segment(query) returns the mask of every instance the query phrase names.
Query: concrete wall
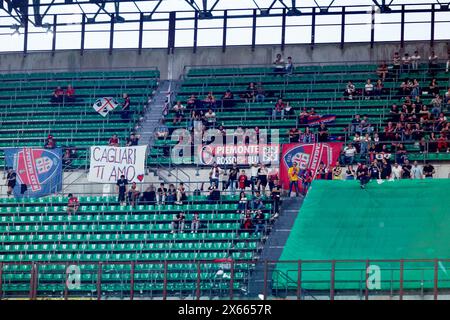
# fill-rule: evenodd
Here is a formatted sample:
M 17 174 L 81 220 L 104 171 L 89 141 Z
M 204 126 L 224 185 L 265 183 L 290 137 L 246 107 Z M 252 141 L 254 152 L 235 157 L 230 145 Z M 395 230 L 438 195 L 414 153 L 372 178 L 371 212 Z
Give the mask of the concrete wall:
M 280 52 L 280 47 L 272 45 L 257 46 L 253 53 L 249 46 L 229 46 L 224 54 L 221 47 L 199 47 L 196 54 L 192 54 L 192 48 L 176 48 L 173 55 L 167 55 L 167 49 L 144 49 L 141 55 L 134 49 L 115 49 L 110 56 L 107 50 L 86 50 L 81 57 L 79 50 L 71 50 L 57 51 L 53 57 L 47 52 L 31 52 L 26 55 L 19 53 L 8 53 L 0 54 L 0 72 L 29 72 L 35 70 L 46 70 L 71 71 L 95 69 L 102 69 L 111 70 L 121 68 L 133 69 L 138 68 L 158 67 L 161 72 L 161 79 L 178 79 L 183 72 L 185 67 L 193 65 L 200 66 L 250 64 L 271 64 L 276 54 Z M 309 45 L 286 45 L 284 55 L 293 57 L 295 63 L 318 63 L 368 61 L 390 60 L 395 51 L 402 51 L 397 43 L 378 43 L 371 49 L 369 43 L 362 43 L 346 44 L 343 50 L 336 44 L 319 44 L 312 50 Z M 430 51 L 429 42 L 423 41 L 421 42 L 407 42 L 403 51 L 411 54 L 417 49 L 423 57 L 428 57 Z M 446 59 L 449 48 L 447 42 L 436 42 L 434 48 L 439 58 Z

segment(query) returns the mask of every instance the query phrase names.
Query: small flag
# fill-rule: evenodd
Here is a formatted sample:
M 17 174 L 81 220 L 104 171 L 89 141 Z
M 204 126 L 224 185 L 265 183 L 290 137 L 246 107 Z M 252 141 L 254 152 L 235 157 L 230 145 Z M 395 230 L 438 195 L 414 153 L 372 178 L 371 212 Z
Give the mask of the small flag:
M 114 98 L 110 97 L 105 97 L 97 99 L 93 106 L 93 107 L 97 113 L 98 113 L 104 117 L 111 111 L 115 109 L 115 108 L 119 106 L 119 103 Z

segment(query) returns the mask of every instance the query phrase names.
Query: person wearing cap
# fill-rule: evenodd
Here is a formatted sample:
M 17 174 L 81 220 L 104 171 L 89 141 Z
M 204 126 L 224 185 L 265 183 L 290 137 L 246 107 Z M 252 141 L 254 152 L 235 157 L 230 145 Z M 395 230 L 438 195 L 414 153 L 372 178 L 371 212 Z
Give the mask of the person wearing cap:
M 53 136 L 52 135 L 48 135 L 48 136 L 45 143 L 44 148 L 47 149 L 52 149 L 56 148 L 56 142 Z

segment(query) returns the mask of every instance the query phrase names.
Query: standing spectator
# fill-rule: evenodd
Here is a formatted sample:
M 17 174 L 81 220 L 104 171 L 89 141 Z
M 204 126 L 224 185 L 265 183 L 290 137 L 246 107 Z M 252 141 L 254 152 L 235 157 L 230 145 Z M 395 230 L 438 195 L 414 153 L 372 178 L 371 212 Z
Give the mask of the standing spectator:
M 210 108 L 207 113 L 205 113 L 204 117 L 206 121 L 206 126 L 209 130 L 209 128 L 214 128 L 216 123 L 216 113 Z
M 123 96 L 123 100 L 121 112 L 121 118 L 127 120 L 131 119 L 130 118 L 130 99 L 127 93 L 123 93 L 122 98 Z
M 440 91 L 440 89 L 437 81 L 436 78 L 433 78 L 431 81 L 429 87 L 428 85 L 429 93 L 430 94 L 434 96 L 438 95 Z
M 289 141 L 290 143 L 297 142 L 299 141 L 300 133 L 299 129 L 296 126 L 295 128 L 291 128 L 289 131 Z
M 266 188 L 268 181 L 268 170 L 265 165 L 266 164 L 261 163 L 257 171 L 257 188 L 259 192 L 265 193 Z
M 369 169 L 370 174 L 370 178 L 376 180 L 381 179 L 381 168 L 377 160 L 375 159 L 374 159 Z
M 75 91 L 73 87 L 69 84 L 65 92 L 65 99 L 68 104 L 72 104 L 74 103 L 76 99 L 75 95 Z
M 228 175 L 228 181 L 226 187 L 226 189 L 230 188 L 231 189 L 231 193 L 233 196 L 235 195 L 237 179 L 237 174 L 238 176 L 239 171 L 235 162 L 232 167 L 233 168 L 230 168 Z
M 311 170 L 310 169 L 306 169 L 301 176 L 302 186 L 302 194 L 305 195 L 306 195 L 308 191 L 313 179 L 313 175 Z
M 57 146 L 56 141 L 52 135 L 48 135 L 48 136 L 45 143 L 44 148 L 47 149 L 55 149 Z
M 249 181 L 251 185 L 252 192 L 253 192 L 255 187 L 257 183 L 258 173 L 258 168 L 256 163 L 252 163 L 250 167 L 250 181 Z
M 116 134 L 112 134 L 114 135 L 108 140 L 108 145 L 110 146 L 119 147 L 119 139 L 117 135 Z
M 381 179 L 390 179 L 392 172 L 392 167 L 384 157 L 382 158 L 381 171 Z
M 51 102 L 54 103 L 63 103 L 64 95 L 64 91 L 59 85 L 54 91 L 51 98 Z
M 126 203 L 126 198 L 125 198 L 127 190 L 128 180 L 124 178 L 126 177 L 123 175 L 121 175 L 119 180 L 116 183 L 118 191 L 118 201 L 120 204 L 121 205 L 125 205 Z
M 439 114 L 442 112 L 442 99 L 441 99 L 439 94 L 437 94 L 431 101 L 432 108 L 431 111 L 435 119 L 439 118 Z
M 70 217 L 72 213 L 73 214 L 77 214 L 76 213 L 78 210 L 80 204 L 77 197 L 75 197 L 71 192 L 68 196 L 67 212 Z
M 383 83 L 381 79 L 378 79 L 375 86 L 374 90 L 374 94 L 377 99 L 381 99 L 380 98 L 383 93 L 384 84 Z
M 438 66 L 438 57 L 435 53 L 435 51 L 431 51 L 431 53 L 428 59 L 429 63 L 429 73 L 433 75 L 436 73 Z
M 395 79 L 397 79 L 399 75 L 400 71 L 401 63 L 401 59 L 398 52 L 395 52 L 392 61 L 393 65 L 392 67 L 394 74 Z
M 172 234 L 177 232 L 178 231 L 181 233 L 185 232 L 184 231 L 185 217 L 184 212 L 179 212 L 179 213 L 175 215 L 171 224 L 172 230 L 171 232 Z
M 219 185 L 219 181 L 221 172 L 221 168 L 219 167 L 218 167 L 217 163 L 214 163 L 209 173 L 209 177 L 210 185 L 214 184 L 213 183 L 217 186 Z
M 340 180 L 342 179 L 341 175 L 342 173 L 342 169 L 338 160 L 332 170 L 332 179 L 335 180 Z
M 218 186 L 214 183 L 212 183 L 208 189 L 210 191 L 209 194 L 208 200 L 212 203 L 214 203 L 220 201 L 220 191 L 218 190 Z
M 215 109 L 216 105 L 216 100 L 215 96 L 214 96 L 212 91 L 210 91 L 203 101 L 202 108 L 201 110 L 203 114 L 203 110 L 211 108 L 211 109 Z
M 409 73 L 410 72 L 411 64 L 411 59 L 408 53 L 405 53 L 403 57 L 402 58 L 402 73 L 405 72 Z
M 136 182 L 133 182 L 131 187 L 128 192 L 128 199 L 129 203 L 133 208 L 135 205 L 139 198 L 140 192 L 137 187 Z
M 263 201 L 262 201 L 261 197 L 257 191 L 258 196 L 254 196 L 256 197 L 251 201 L 250 206 L 252 210 L 262 210 L 264 207 Z
M 356 90 L 355 86 L 352 81 L 349 80 L 346 86 L 346 88 L 343 95 L 348 97 L 348 99 L 352 100 L 354 95 L 356 94 Z
M 245 172 L 245 170 L 242 170 L 240 176 L 238 178 L 239 189 L 242 191 L 240 192 L 244 191 L 247 186 L 248 182 L 248 178 Z
M 425 178 L 429 179 L 433 178 L 433 176 L 435 173 L 435 168 L 427 161 L 426 160 L 425 165 L 423 168 L 423 174 Z
M 422 179 L 423 177 L 422 168 L 421 170 L 420 166 L 419 166 L 417 161 L 414 161 L 413 166 L 411 170 L 411 177 L 414 179 Z
M 395 162 L 393 167 L 392 168 L 392 175 L 393 179 L 401 179 L 402 173 L 402 167 L 396 162 Z
M 275 74 L 283 75 L 285 71 L 285 64 L 281 54 L 277 54 L 276 57 L 275 61 L 273 62 L 274 68 L 274 70 L 273 70 Z
M 449 148 L 447 140 L 445 133 L 441 133 L 443 134 L 440 134 L 437 140 L 437 152 L 449 152 Z
M 318 130 L 318 142 L 327 142 L 328 140 L 329 135 L 327 126 L 323 123 L 321 123 Z
M 276 183 L 279 179 L 278 175 L 278 171 L 276 168 L 272 168 L 268 175 L 268 183 L 270 192 L 272 192 L 272 189 L 275 187 Z
M 274 186 L 272 189 L 271 193 L 271 197 L 273 201 L 273 210 L 274 214 L 278 214 L 281 200 L 281 185 L 280 185 L 278 180 L 275 180 L 274 182 Z
M 366 184 L 370 181 L 370 174 L 368 169 L 366 165 L 365 164 L 361 164 L 357 170 L 357 175 L 358 179 L 360 182 L 360 186 L 363 190 L 364 189 Z
M 414 52 L 414 56 L 413 54 L 410 59 L 411 59 L 411 63 L 412 69 L 413 71 L 417 71 L 419 67 L 421 56 L 419 54 L 417 50 Z
M 274 109 L 272 111 L 272 120 L 276 120 L 277 116 L 280 116 L 282 120 L 283 118 L 284 120 L 285 104 L 281 98 L 280 98 L 275 105 Z
M 197 233 L 199 228 L 200 228 L 200 222 L 199 215 L 198 213 L 194 213 L 193 218 L 191 224 L 191 233 Z
M 141 197 L 140 202 L 145 205 L 154 205 L 156 202 L 156 193 L 153 184 L 152 184 L 143 192 Z
M 311 132 L 309 127 L 306 127 L 305 130 L 305 132 L 300 134 L 300 142 L 307 143 L 313 143 L 315 140 L 315 136 L 313 132 Z
M 298 177 L 299 169 L 296 162 L 294 162 L 292 166 L 288 170 L 288 175 L 290 183 L 289 186 L 289 197 L 291 194 L 293 186 L 294 188 L 295 186 L 296 196 L 300 195 L 299 194 Z
M 13 168 L 9 168 L 8 171 L 6 179 L 7 191 L 7 195 L 8 197 L 12 195 L 13 190 L 16 184 L 16 180 L 17 176 L 16 172 L 14 172 Z
M 409 164 L 409 160 L 405 160 L 404 164 L 402 165 L 401 176 L 402 174 L 402 179 L 410 179 L 411 177 L 411 173 L 412 167 L 410 163 Z
M 159 188 L 157 190 L 156 196 L 157 204 L 160 205 L 164 204 L 166 200 L 167 193 L 168 191 L 166 187 L 165 189 L 164 183 L 161 183 Z
M 292 61 L 292 57 L 289 56 L 287 59 L 287 62 L 285 68 L 286 74 L 292 74 L 294 70 L 294 66 Z

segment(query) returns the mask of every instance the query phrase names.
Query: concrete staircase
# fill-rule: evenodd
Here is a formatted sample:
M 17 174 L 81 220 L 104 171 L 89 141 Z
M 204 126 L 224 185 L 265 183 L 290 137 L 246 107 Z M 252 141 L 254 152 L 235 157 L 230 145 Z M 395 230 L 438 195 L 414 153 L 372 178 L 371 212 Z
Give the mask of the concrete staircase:
M 264 295 L 264 283 L 265 261 L 277 261 L 280 257 L 285 244 L 302 205 L 304 197 L 300 196 L 301 197 L 286 198 L 283 200 L 279 216 L 273 225 L 269 236 L 263 247 L 258 260 L 259 262 L 256 267 L 256 269 L 251 276 L 248 295 L 252 297 L 260 296 L 262 299 Z M 271 296 L 271 283 L 274 266 L 273 264 L 268 264 L 267 285 L 267 296 Z

